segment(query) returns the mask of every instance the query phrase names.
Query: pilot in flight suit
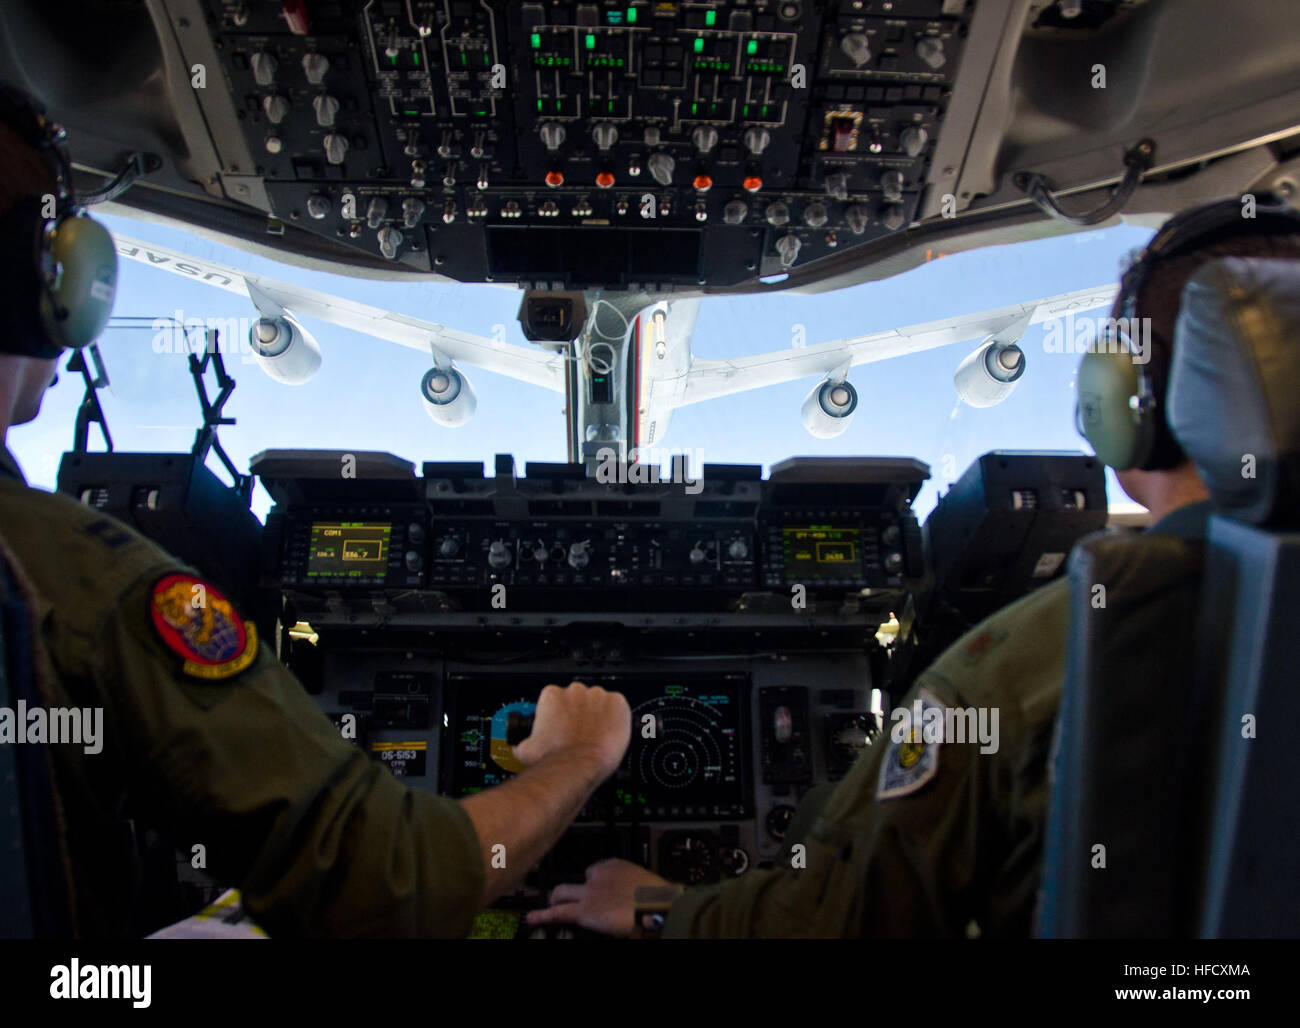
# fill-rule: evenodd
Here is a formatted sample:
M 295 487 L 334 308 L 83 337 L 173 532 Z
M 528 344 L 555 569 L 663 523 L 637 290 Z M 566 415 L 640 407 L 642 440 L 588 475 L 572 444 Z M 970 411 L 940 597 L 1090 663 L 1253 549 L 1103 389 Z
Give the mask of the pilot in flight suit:
M 542 691 L 532 735 L 515 750 L 527 769 L 512 781 L 460 802 L 406 787 L 339 734 L 257 632 L 215 586 L 128 527 L 65 496 L 29 489 L 7 448 L 0 448 L 0 558 L 6 597 L 22 599 L 27 627 L 17 635 L 31 667 L 23 679 L 36 707 L 103 711 L 95 745 L 45 745 L 35 773 L 23 776 L 27 816 L 52 827 L 47 855 L 68 902 L 50 902 L 42 934 L 123 937 L 160 927 L 139 922 L 136 832 L 145 826 L 161 833 L 187 856 L 202 854 L 209 875 L 241 889 L 246 910 L 269 934 L 424 936 L 464 936 L 485 900 L 505 892 L 550 846 L 598 785 L 620 762 L 630 736 L 630 713 L 623 696 L 576 684 Z M 0 244 L 7 281 L 0 303 L 0 445 L 9 426 L 34 418 L 63 348 L 91 342 L 109 316 L 117 272 L 111 237 L 91 219 L 77 216 L 60 131 L 20 94 L 0 86 Z M 484 847 L 509 841 L 510 870 L 487 869 Z M 33 807 L 28 789 L 39 778 L 53 803 Z M 38 213 L 57 189 L 60 214 Z M 52 742 L 16 725 L 26 742 Z M 15 631 L 6 622 L 7 651 L 12 656 Z
M 219 591 L 173 557 L 120 523 L 61 495 L 30 490 L 6 449 L 0 460 L 0 533 L 17 562 L 11 562 L 52 663 L 36 672 L 46 707 L 103 708 L 102 753 L 88 754 L 78 745 L 49 746 L 57 774 L 78 934 L 121 937 L 140 931 L 132 922 L 134 851 L 126 817 L 166 829 L 185 854 L 202 845 L 207 868 L 218 879 L 241 884 L 245 908 L 269 932 L 418 935 L 464 935 L 482 899 L 485 872 L 476 832 L 460 804 L 406 787 L 345 739 Z
M 910 711 L 918 698 L 925 708 L 981 708 L 999 711 L 997 752 L 980 752 L 980 742 L 892 742 L 888 719 L 879 743 L 871 747 L 833 791 L 803 837 L 802 868 L 750 874 L 718 888 L 688 891 L 672 907 L 664 927 L 665 936 L 963 936 L 973 921 L 985 938 L 1030 935 L 1036 901 L 1050 790 L 1048 760 L 1064 674 L 1069 605 L 1066 581 L 1059 578 L 994 614 L 956 642 L 922 673 L 899 707 Z M 1204 538 L 1211 507 L 1201 500 L 1173 510 L 1149 530 L 1190 539 Z
M 903 722 L 886 721 L 883 734 L 833 790 L 814 789 L 795 817 L 781 863 L 714 886 L 686 889 L 671 903 L 661 927 L 664 937 L 964 936 L 975 927 L 982 936 L 1023 936 L 1032 932 L 1049 804 L 1049 757 L 1065 671 L 1069 602 L 1065 579 L 1045 585 L 982 622 L 945 651 L 922 673 L 895 710 L 941 708 L 987 708 L 999 711 L 997 750 L 983 753 L 979 742 L 930 741 Z M 1205 484 L 1162 421 L 1175 320 L 1183 287 L 1199 265 L 1218 256 L 1300 257 L 1300 216 L 1280 213 L 1263 229 L 1240 220 L 1240 206 L 1235 199 L 1186 212 L 1166 224 L 1124 279 L 1115 309 L 1150 318 L 1152 408 L 1159 419 L 1147 457 L 1115 464 L 1122 486 L 1158 519 L 1149 531 L 1203 540 L 1211 509 Z M 586 883 L 558 886 L 548 908 L 528 915 L 532 924 L 571 922 L 619 935 L 633 931 L 636 888 L 669 884 L 625 861 L 607 861 L 588 868 Z
M 804 839 L 806 868 L 748 876 L 713 889 L 688 891 L 670 908 L 664 935 L 806 935 L 961 936 L 974 924 L 983 936 L 1030 935 L 1037 900 L 1050 791 L 1050 752 L 1065 671 L 1069 602 L 1066 580 L 1059 578 L 986 619 L 951 646 L 921 674 L 899 707 L 996 708 L 1000 713 L 998 750 L 982 754 L 979 742 L 894 742 L 886 732 L 830 795 Z M 1186 212 L 1164 226 L 1122 283 L 1115 316 L 1125 317 L 1125 295 L 1132 295 L 1133 310 L 1151 319 L 1152 359 L 1148 368 L 1160 423 L 1147 458 L 1117 465 L 1122 486 L 1159 517 L 1148 532 L 1204 540 L 1212 507 L 1204 483 L 1162 421 L 1174 325 L 1183 286 L 1201 264 L 1215 257 L 1237 255 L 1300 258 L 1300 220 L 1289 214 L 1273 223 L 1272 234 L 1222 230 L 1223 214 L 1200 214 L 1218 208 L 1239 219 L 1240 204 L 1234 199 Z M 1218 231 L 1200 231 L 1206 224 L 1220 224 Z

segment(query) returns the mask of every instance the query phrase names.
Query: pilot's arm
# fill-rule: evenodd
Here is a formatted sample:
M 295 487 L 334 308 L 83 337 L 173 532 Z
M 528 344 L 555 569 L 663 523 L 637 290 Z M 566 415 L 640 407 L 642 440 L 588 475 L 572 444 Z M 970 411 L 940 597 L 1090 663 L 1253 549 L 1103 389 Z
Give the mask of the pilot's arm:
M 998 710 L 996 752 L 981 752 L 981 742 L 894 742 L 888 717 L 883 734 L 834 790 L 788 866 L 756 871 L 719 885 L 686 890 L 673 904 L 664 926 L 665 936 L 788 937 L 813 936 L 962 936 L 974 920 L 985 935 L 1025 935 L 1031 930 L 1048 796 L 1046 764 L 1063 671 L 1067 600 L 1064 583 L 1053 583 L 990 618 L 951 647 L 923 674 L 899 708 L 909 708 L 919 698 L 925 711 L 983 706 L 989 728 L 993 709 Z M 587 884 L 558 887 L 549 908 L 529 914 L 529 922 L 573 921 L 592 928 L 626 934 L 631 930 L 635 886 L 667 884 L 645 870 L 622 861 L 608 861 L 589 868 Z
M 211 874 L 241 888 L 246 909 L 270 934 L 459 936 L 465 934 L 477 909 L 512 886 L 550 845 L 621 758 L 631 727 L 623 697 L 580 686 L 553 690 L 539 708 L 529 767 L 510 787 L 487 791 L 470 805 L 406 787 L 339 734 L 295 680 L 209 585 L 203 608 L 190 605 L 202 581 L 182 572 L 146 578 L 129 588 L 104 626 L 95 670 L 112 737 L 121 740 L 129 793 L 142 801 L 148 820 L 165 829 L 183 849 L 203 844 Z M 606 752 L 567 745 L 584 733 L 602 735 Z M 485 854 L 499 844 L 506 867 L 486 871 Z

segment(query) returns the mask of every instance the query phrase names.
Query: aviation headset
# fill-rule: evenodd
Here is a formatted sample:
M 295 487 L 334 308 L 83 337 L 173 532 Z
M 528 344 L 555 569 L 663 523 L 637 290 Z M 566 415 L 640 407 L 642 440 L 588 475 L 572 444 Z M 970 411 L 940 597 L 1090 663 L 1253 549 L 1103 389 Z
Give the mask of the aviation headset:
M 1154 269 L 1169 258 L 1189 252 L 1219 234 L 1243 230 L 1242 201 L 1232 198 L 1189 210 L 1168 220 L 1123 274 L 1115 307 L 1116 315 L 1105 339 L 1081 358 L 1077 381 L 1076 426 L 1104 463 L 1116 468 L 1153 470 L 1171 466 L 1171 455 L 1182 454 L 1161 410 L 1164 396 L 1157 397 L 1146 365 L 1152 357 L 1149 332 L 1144 355 L 1126 332 L 1136 314 L 1137 302 Z M 1263 193 L 1257 198 L 1254 223 L 1246 230 L 1259 235 L 1300 234 L 1300 214 L 1275 197 Z
M 117 257 L 110 233 L 77 205 L 63 127 L 47 119 L 38 104 L 18 90 L 0 82 L 0 121 L 42 156 L 55 181 L 53 194 L 23 196 L 0 216 L 0 268 L 4 271 L 0 290 L 0 352 L 42 358 L 58 357 L 65 349 L 82 347 L 94 341 L 109 320 L 116 291 Z

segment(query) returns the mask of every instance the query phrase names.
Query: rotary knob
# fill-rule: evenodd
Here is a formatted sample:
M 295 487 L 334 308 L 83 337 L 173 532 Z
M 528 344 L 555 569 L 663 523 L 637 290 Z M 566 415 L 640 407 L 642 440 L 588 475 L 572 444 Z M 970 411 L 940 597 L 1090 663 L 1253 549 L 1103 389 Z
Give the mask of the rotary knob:
M 743 142 L 747 150 L 755 156 L 761 156 L 770 143 L 771 137 L 770 133 L 766 128 L 758 127 L 750 127 L 743 135 Z
M 870 219 L 868 210 L 862 204 L 854 204 L 845 210 L 845 219 L 846 223 L 855 236 L 865 234 Z
M 827 194 L 833 198 L 841 201 L 848 200 L 848 183 L 849 177 L 847 173 L 836 173 L 827 176 L 824 181 L 824 188 Z
M 509 566 L 513 560 L 509 546 L 502 539 L 497 539 L 490 544 L 488 554 L 488 562 L 491 567 L 501 569 Z
M 647 163 L 648 170 L 655 181 L 664 186 L 671 185 L 676 162 L 671 155 L 658 151 L 650 156 Z
M 313 103 L 317 124 L 322 127 L 333 127 L 335 119 L 340 107 L 339 101 L 334 97 L 328 94 L 320 94 L 313 99 Z
M 404 556 L 404 564 L 408 571 L 415 573 L 420 571 L 423 567 L 423 559 L 417 551 L 413 550 L 408 550 Z
M 328 163 L 332 165 L 338 165 L 343 163 L 348 147 L 348 141 L 343 135 L 336 133 L 330 133 L 323 138 L 323 145 Z
M 398 250 L 403 240 L 402 232 L 394 226 L 386 226 L 378 231 L 378 241 L 381 253 L 386 259 L 392 260 L 396 258 Z
M 459 552 L 460 548 L 458 540 L 452 536 L 446 536 L 439 542 L 439 555 L 445 558 L 451 558 L 456 556 Z
M 946 63 L 946 57 L 943 40 L 933 37 L 924 37 L 917 42 L 915 53 L 918 57 L 933 69 L 937 70 Z
M 564 126 L 555 122 L 549 122 L 542 125 L 539 131 L 542 140 L 549 151 L 557 151 L 567 137 Z
M 613 123 L 603 122 L 595 125 L 592 130 L 593 138 L 598 148 L 603 151 L 609 150 L 617 141 L 619 136 L 618 129 Z
M 549 554 L 548 548 L 544 544 L 540 544 L 533 548 L 532 552 L 534 560 L 539 563 L 543 563 L 547 561 Z
M 306 201 L 306 208 L 310 217 L 316 220 L 324 219 L 330 212 L 332 207 L 331 199 L 326 195 L 317 193 L 309 195 Z
M 569 548 L 567 559 L 570 566 L 576 570 L 580 570 L 586 567 L 590 562 L 591 557 L 587 541 L 573 543 Z
M 897 574 L 903 570 L 903 558 L 900 552 L 894 551 L 886 555 L 884 562 L 885 569 L 892 574 Z
M 312 52 L 304 55 L 301 62 L 305 77 L 310 84 L 315 85 L 321 84 L 330 66 L 328 58 L 323 54 Z
M 290 103 L 285 97 L 278 95 L 271 95 L 264 98 L 262 104 L 266 118 L 273 125 L 279 125 L 290 111 Z
M 423 525 L 418 522 L 411 522 L 407 528 L 407 538 L 413 544 L 420 544 L 425 538 L 426 534 Z
M 707 154 L 717 145 L 719 137 L 717 129 L 709 124 L 696 127 L 692 134 L 692 141 L 694 145 L 701 154 Z
M 728 547 L 728 556 L 733 560 L 737 561 L 744 560 L 749 554 L 748 546 L 744 540 L 739 538 L 732 541 Z
M 884 545 L 889 546 L 894 546 L 899 542 L 900 536 L 900 531 L 897 525 L 891 524 L 882 529 L 881 540 Z
M 912 157 L 920 156 L 928 140 L 928 131 L 922 126 L 912 125 L 901 130 L 899 138 L 900 144 L 905 152 Z
M 768 813 L 764 822 L 766 830 L 771 837 L 778 842 L 783 840 L 795 813 L 795 808 L 787 804 L 782 804 L 772 808 Z
M 789 223 L 789 208 L 787 204 L 781 201 L 775 201 L 767 206 L 764 212 L 765 218 L 769 225 L 776 227 L 781 227 Z
M 696 565 L 703 563 L 706 559 L 706 553 L 700 546 L 696 545 L 688 552 L 688 558 L 691 564 Z
M 748 204 L 740 200 L 733 200 L 725 206 L 723 214 L 724 222 L 729 225 L 738 225 L 743 223 L 746 219 L 748 215 Z
M 905 182 L 905 178 L 902 172 L 892 169 L 881 176 L 881 187 L 883 195 L 886 201 L 893 202 L 901 201 Z
M 906 215 L 902 206 L 896 205 L 891 205 L 885 209 L 881 216 L 882 222 L 886 228 L 892 231 L 899 229 L 906 223 Z
M 252 55 L 250 61 L 256 83 L 261 86 L 268 86 L 272 84 L 278 67 L 278 62 L 272 54 L 260 50 Z
M 814 202 L 807 205 L 804 210 L 804 220 L 807 225 L 812 228 L 819 228 L 826 224 L 829 217 L 827 209 L 825 205 L 819 202 Z
M 403 223 L 406 228 L 413 228 L 419 224 L 425 209 L 425 204 L 420 199 L 407 197 L 403 202 Z
M 858 68 L 870 61 L 872 55 L 869 41 L 866 35 L 862 33 L 850 33 L 841 38 L 841 50 L 853 63 Z
M 784 236 L 777 240 L 775 247 L 784 268 L 791 268 L 796 261 L 802 245 L 798 237 L 790 234 Z

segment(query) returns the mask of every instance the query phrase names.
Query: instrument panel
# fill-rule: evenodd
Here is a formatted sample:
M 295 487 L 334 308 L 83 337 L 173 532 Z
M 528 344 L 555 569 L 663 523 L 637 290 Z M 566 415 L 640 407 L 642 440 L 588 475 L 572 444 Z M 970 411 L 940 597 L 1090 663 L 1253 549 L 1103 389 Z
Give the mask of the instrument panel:
M 271 3 L 208 0 L 209 25 L 245 138 L 276 217 L 379 256 L 466 281 L 512 282 L 540 288 L 657 288 L 736 283 L 794 268 L 901 230 L 915 218 L 974 10 L 974 0 L 750 0 L 669 3 L 629 0 L 596 3 L 435 0 Z
M 263 633 L 339 732 L 410 787 L 460 797 L 500 784 L 522 769 L 510 748 L 528 735 L 542 689 L 576 680 L 625 694 L 633 715 L 629 753 L 522 887 L 480 925 L 484 933 L 518 934 L 520 910 L 541 904 L 555 885 L 580 879 L 591 863 L 613 857 L 634 861 L 673 881 L 701 885 L 788 862 L 800 805 L 811 790 L 842 779 L 880 736 L 887 712 L 933 655 L 966 630 L 959 614 L 996 588 L 1007 603 L 1060 568 L 1045 556 L 1064 552 L 1105 518 L 1105 483 L 1094 457 L 996 452 L 982 457 L 941 502 L 926 524 L 933 564 L 921 579 L 920 531 L 910 507 L 928 471 L 919 461 L 895 458 L 797 458 L 770 468 L 704 465 L 696 494 L 673 482 L 622 485 L 590 479 L 582 466 L 529 465 L 522 477 L 503 454 L 490 478 L 479 463 L 426 463 L 421 470 L 391 454 L 354 451 L 356 478 L 339 477 L 340 451 L 267 450 L 250 464 L 276 503 L 261 534 L 261 587 L 234 581 L 231 594 L 256 611 L 274 594 Z M 188 538 L 208 545 L 191 559 L 198 568 L 247 567 L 258 562 L 218 531 L 232 515 L 199 475 L 186 488 L 160 488 L 177 475 L 170 455 L 71 454 L 61 467 L 59 488 L 160 538 Z M 878 630 L 909 603 L 923 628 L 882 643 Z M 906 578 L 890 574 L 893 553 L 901 554 Z
M 599 684 L 625 694 L 632 709 L 633 738 L 622 766 L 579 816 L 578 821 L 673 821 L 707 819 L 742 819 L 753 815 L 748 731 L 749 681 L 744 675 L 705 676 L 681 673 L 667 676 L 601 676 Z M 444 791 L 459 798 L 500 783 L 523 769 L 511 752 L 511 745 L 527 735 L 539 693 L 550 679 L 530 676 L 461 675 L 450 678 L 445 695 L 448 725 L 444 732 Z
M 256 460 L 277 503 L 269 518 L 262 568 L 267 584 L 292 593 L 305 608 L 333 595 L 369 607 L 376 592 L 407 600 L 420 596 L 460 610 L 726 610 L 762 593 L 791 610 L 791 598 L 800 589 L 815 600 L 873 596 L 886 605 L 923 572 L 920 530 L 909 505 L 928 472 L 917 462 L 888 458 L 845 462 L 834 458 L 793 460 L 764 482 L 759 467 L 706 468 L 699 494 L 687 493 L 679 482 L 629 487 L 593 480 L 577 465 L 530 466 L 528 478 L 515 479 L 512 464 L 491 479 L 464 466 L 426 465 L 422 478 L 317 480 L 318 468 L 329 467 L 329 453 L 305 451 L 289 460 L 270 450 Z

